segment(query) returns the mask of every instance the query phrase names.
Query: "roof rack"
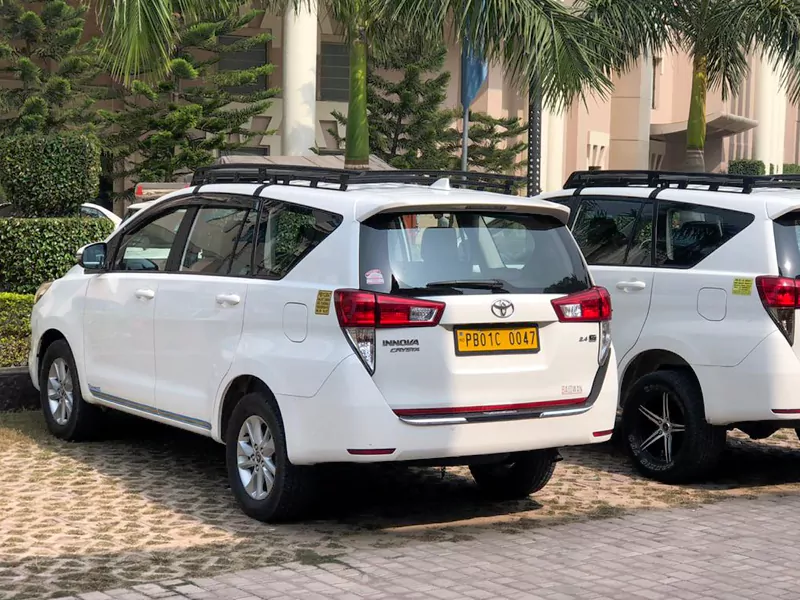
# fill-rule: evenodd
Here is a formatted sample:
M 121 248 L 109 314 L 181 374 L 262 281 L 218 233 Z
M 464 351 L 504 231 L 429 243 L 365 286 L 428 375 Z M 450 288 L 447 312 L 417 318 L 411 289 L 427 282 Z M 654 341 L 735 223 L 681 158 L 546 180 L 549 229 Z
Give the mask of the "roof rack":
M 571 174 L 564 185 L 564 189 L 574 189 L 588 187 L 624 187 L 637 186 L 653 188 L 670 188 L 685 189 L 689 186 L 707 187 L 709 191 L 719 191 L 720 187 L 737 188 L 743 193 L 749 193 L 756 188 L 773 188 L 800 189 L 800 175 L 771 175 L 759 176 L 713 173 L 695 173 L 660 171 L 610 170 L 608 171 L 578 171 Z
M 249 163 L 232 163 L 201 168 L 195 171 L 192 181 L 193 186 L 214 183 L 262 183 L 270 185 L 289 185 L 294 182 L 307 182 L 310 187 L 317 187 L 321 184 L 336 185 L 340 191 L 344 191 L 352 184 L 385 183 L 399 183 L 423 185 L 429 186 L 442 179 L 448 179 L 452 187 L 465 188 L 511 194 L 515 188 L 525 184 L 525 178 L 486 173 L 451 171 L 403 170 L 382 170 L 368 171 L 337 169 L 307 166 L 279 165 L 261 165 Z

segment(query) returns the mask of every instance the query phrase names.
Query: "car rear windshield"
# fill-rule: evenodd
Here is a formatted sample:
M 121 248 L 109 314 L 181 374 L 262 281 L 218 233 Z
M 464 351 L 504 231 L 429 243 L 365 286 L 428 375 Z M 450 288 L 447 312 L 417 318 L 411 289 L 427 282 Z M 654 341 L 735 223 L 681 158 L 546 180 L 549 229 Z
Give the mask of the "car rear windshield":
M 360 281 L 362 289 L 378 292 L 417 295 L 516 293 L 563 294 L 585 290 L 591 286 L 589 274 L 575 241 L 562 223 L 551 216 L 523 213 L 470 211 L 457 211 L 445 213 L 382 213 L 362 223 L 360 246 Z
M 774 230 L 780 276 L 794 278 L 800 278 L 800 212 L 793 212 L 782 216 L 774 221 Z

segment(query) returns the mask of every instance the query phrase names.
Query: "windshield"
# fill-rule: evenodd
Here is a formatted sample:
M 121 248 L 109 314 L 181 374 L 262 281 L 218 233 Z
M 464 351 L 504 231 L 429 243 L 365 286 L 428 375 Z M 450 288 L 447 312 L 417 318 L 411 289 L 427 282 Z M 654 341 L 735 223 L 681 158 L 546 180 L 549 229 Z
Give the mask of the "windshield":
M 416 295 L 517 293 L 565 294 L 587 289 L 591 286 L 588 272 L 575 242 L 565 226 L 553 217 L 519 213 L 498 213 L 478 211 L 458 211 L 447 213 L 384 213 L 371 218 L 361 226 L 360 275 L 362 288 L 378 292 L 405 293 Z

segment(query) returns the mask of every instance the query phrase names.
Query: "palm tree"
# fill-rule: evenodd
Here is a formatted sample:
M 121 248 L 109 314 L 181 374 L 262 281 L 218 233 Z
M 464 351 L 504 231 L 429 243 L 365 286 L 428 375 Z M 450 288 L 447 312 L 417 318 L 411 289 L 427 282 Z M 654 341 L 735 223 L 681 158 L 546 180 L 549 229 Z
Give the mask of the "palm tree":
M 624 58 L 615 64 L 619 57 L 608 57 L 606 62 L 623 71 L 643 54 L 669 49 L 684 51 L 691 57 L 693 68 L 690 104 L 688 119 L 685 169 L 692 172 L 705 171 L 706 107 L 708 89 L 720 89 L 724 100 L 738 91 L 749 73 L 748 54 L 757 52 L 778 69 L 790 100 L 794 102 L 800 100 L 800 2 L 777 0 L 577 0 L 575 8 L 581 16 L 612 33 Z
M 350 52 L 350 83 L 345 164 L 350 167 L 362 167 L 369 163 L 369 135 L 367 113 L 367 66 L 369 54 L 378 52 L 402 36 L 414 36 L 423 41 L 439 41 L 449 21 L 456 42 L 468 36 L 474 47 L 489 59 L 503 64 L 520 89 L 527 93 L 531 81 L 536 80 L 546 105 L 561 107 L 588 93 L 606 97 L 612 88 L 606 61 L 621 62 L 612 40 L 602 28 L 572 13 L 558 0 L 320 0 L 320 7 L 342 26 Z M 127 79 L 165 64 L 175 37 L 175 12 L 189 22 L 238 8 L 241 0 L 92 0 L 98 9 L 114 76 Z M 256 0 L 259 4 L 273 11 L 297 10 L 309 4 L 309 0 Z

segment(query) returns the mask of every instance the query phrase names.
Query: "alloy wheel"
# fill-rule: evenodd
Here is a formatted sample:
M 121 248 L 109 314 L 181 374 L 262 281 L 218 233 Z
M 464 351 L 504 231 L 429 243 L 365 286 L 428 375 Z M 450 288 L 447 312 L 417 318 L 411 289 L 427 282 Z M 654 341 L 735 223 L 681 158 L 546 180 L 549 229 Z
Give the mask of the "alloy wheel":
M 56 358 L 51 365 L 48 373 L 47 386 L 47 396 L 49 408 L 55 422 L 59 425 L 63 426 L 68 422 L 72 413 L 74 404 L 73 385 L 72 375 L 68 365 L 63 358 Z
M 639 451 L 648 454 L 652 460 L 666 465 L 671 464 L 681 448 L 685 431 L 685 422 L 683 410 L 679 402 L 667 390 L 662 392 L 650 395 L 639 405 L 636 423 L 636 438 L 642 441 L 638 444 Z
M 245 490 L 250 497 L 256 500 L 265 500 L 274 486 L 277 466 L 275 442 L 269 427 L 263 418 L 257 415 L 252 415 L 245 420 L 241 427 L 238 435 L 237 452 L 237 464 L 240 480 Z

